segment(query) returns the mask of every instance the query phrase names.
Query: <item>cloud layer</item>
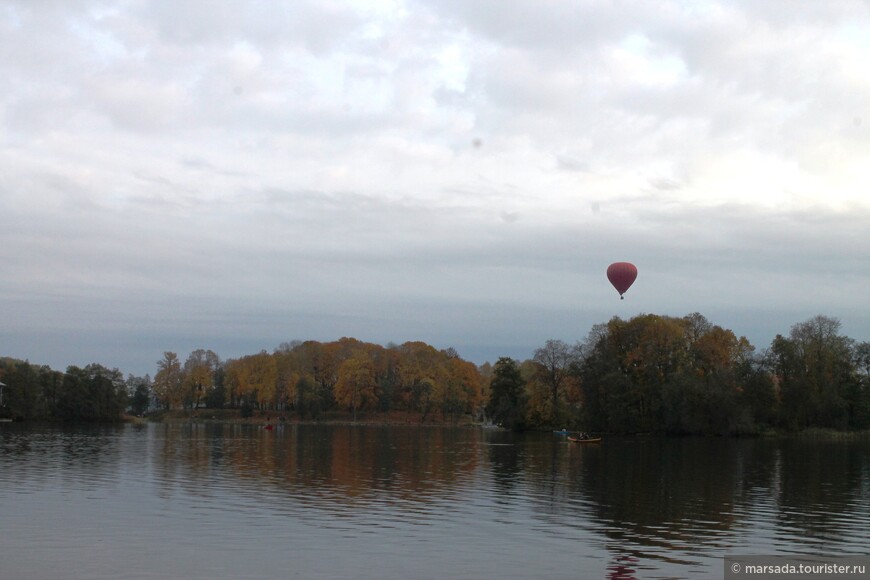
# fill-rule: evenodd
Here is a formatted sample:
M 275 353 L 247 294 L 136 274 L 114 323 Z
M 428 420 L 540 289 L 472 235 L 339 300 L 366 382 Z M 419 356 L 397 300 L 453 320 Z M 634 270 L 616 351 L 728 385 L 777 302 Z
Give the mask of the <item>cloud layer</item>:
M 680 315 L 697 310 L 764 348 L 777 332 L 818 313 L 839 316 L 848 335 L 869 340 L 870 200 L 870 153 L 870 6 L 859 1 L 802 5 L 774 2 L 412 2 L 166 2 L 80 1 L 38 3 L 6 1 L 0 7 L 0 140 L 0 352 L 58 366 L 96 361 L 137 373 L 151 372 L 162 351 L 212 348 L 233 357 L 294 338 L 330 340 L 346 334 L 374 342 L 426 340 L 479 361 L 502 354 L 525 358 L 547 338 L 581 339 L 593 323 L 644 312 Z M 631 259 L 642 273 L 622 304 L 602 276 L 608 262 Z

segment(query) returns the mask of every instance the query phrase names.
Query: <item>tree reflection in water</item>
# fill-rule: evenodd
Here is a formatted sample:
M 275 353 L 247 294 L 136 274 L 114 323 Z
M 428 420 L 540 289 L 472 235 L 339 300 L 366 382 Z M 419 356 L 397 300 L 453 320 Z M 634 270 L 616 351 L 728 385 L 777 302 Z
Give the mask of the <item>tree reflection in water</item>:
M 862 554 L 870 538 L 870 444 L 866 441 L 821 441 L 805 439 L 606 438 L 599 446 L 576 446 L 550 434 L 526 434 L 458 428 L 283 425 L 270 432 L 248 425 L 149 425 L 134 448 L 151 468 L 158 496 L 168 501 L 181 494 L 230 509 L 250 509 L 251 504 L 328 530 L 402 530 L 403 538 L 449 529 L 453 522 L 491 551 L 503 541 L 506 559 L 525 548 L 530 558 L 551 551 L 576 551 L 578 566 L 599 562 L 598 577 L 625 579 L 652 574 L 687 577 L 709 574 L 725 553 L 822 552 L 832 554 Z M 117 473 L 129 449 L 104 433 L 83 438 L 72 435 L 50 449 L 64 457 L 70 473 L 93 472 Z M 9 442 L 5 450 L 22 454 L 39 453 L 40 446 Z

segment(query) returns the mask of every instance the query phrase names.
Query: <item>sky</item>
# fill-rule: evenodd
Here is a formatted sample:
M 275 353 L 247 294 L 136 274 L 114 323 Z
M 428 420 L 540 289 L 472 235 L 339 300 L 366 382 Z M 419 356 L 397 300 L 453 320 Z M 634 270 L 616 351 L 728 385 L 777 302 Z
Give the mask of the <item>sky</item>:
M 0 353 L 58 369 L 95 362 L 132 374 L 154 374 L 161 353 L 213 349 L 224 359 L 274 349 L 284 341 L 349 337 L 380 344 L 423 341 L 480 363 L 508 355 L 523 361 L 547 340 L 583 341 L 594 324 L 644 313 L 677 316 L 698 312 L 764 350 L 777 335 L 818 314 L 839 318 L 845 336 L 870 341 L 870 2 L 843 1 L 349 0 L 272 1 L 0 0 Z M 621 302 L 604 272 L 616 260 L 636 263 L 639 277 Z

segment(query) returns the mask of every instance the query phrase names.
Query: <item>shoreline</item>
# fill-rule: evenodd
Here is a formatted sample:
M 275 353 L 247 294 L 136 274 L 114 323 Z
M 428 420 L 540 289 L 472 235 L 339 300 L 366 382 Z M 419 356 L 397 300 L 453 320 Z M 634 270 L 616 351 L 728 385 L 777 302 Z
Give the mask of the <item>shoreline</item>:
M 455 419 L 442 417 L 438 414 L 429 414 L 425 416 L 420 413 L 408 412 L 369 413 L 358 416 L 356 420 L 349 414 L 332 412 L 324 413 L 316 419 L 310 418 L 302 418 L 291 412 L 256 411 L 250 416 L 242 418 L 240 409 L 199 409 L 197 410 L 163 410 L 150 413 L 141 417 L 125 416 L 124 420 L 129 422 L 182 423 L 214 423 L 264 425 L 294 425 L 298 424 L 315 425 L 373 425 L 396 426 L 445 426 L 470 427 L 483 425 L 474 422 L 470 416 L 462 416 Z
M 149 423 L 188 424 L 216 424 L 264 426 L 325 425 L 415 427 L 429 428 L 434 427 L 450 427 L 473 428 L 508 431 L 500 426 L 474 421 L 469 414 L 455 419 L 445 418 L 438 414 L 428 414 L 425 418 L 421 412 L 411 412 L 367 413 L 354 419 L 350 414 L 332 411 L 323 414 L 316 419 L 299 417 L 293 413 L 256 411 L 251 416 L 242 417 L 239 409 L 200 409 L 196 410 L 160 410 L 142 416 L 126 415 L 112 421 L 93 421 L 65 422 L 54 420 L 4 420 L 0 425 L 34 424 L 69 425 L 81 424 L 108 425 L 145 425 Z M 773 439 L 794 439 L 828 441 L 870 441 L 870 430 L 844 431 L 827 428 L 810 427 L 799 431 L 768 430 L 756 433 L 712 434 L 642 433 L 617 433 L 595 432 L 596 436 L 619 438 L 667 438 L 671 439 L 690 438 Z M 554 431 L 549 429 L 536 429 L 527 432 L 569 434 L 583 430 Z
M 292 413 L 257 411 L 251 416 L 242 418 L 240 409 L 199 409 L 195 410 L 161 410 L 141 417 L 125 416 L 123 421 L 137 424 L 158 423 L 235 424 L 261 426 L 270 425 L 328 425 L 373 426 L 442 427 L 466 427 L 503 429 L 496 426 L 473 421 L 470 416 L 462 416 L 457 421 L 442 418 L 439 414 L 431 414 L 425 417 L 420 413 L 410 412 L 368 413 L 354 420 L 349 414 L 332 412 L 324 413 L 319 419 L 301 418 Z M 811 427 L 800 431 L 769 430 L 757 433 L 726 434 L 610 433 L 595 434 L 607 437 L 634 438 L 652 437 L 675 438 L 699 437 L 708 438 L 757 439 L 786 439 L 791 438 L 825 440 L 870 440 L 870 430 L 852 431 L 843 431 L 826 428 Z M 549 428 L 533 432 L 550 433 Z

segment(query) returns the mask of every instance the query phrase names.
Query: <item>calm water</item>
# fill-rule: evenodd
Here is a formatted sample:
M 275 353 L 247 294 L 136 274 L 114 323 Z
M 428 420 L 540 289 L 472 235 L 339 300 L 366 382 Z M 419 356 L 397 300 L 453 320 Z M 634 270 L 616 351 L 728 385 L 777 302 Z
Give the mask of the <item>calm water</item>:
M 546 578 L 721 578 L 723 554 L 867 554 L 870 537 L 870 444 L 864 442 L 611 438 L 598 446 L 580 447 L 555 434 L 525 435 L 470 429 L 298 426 L 270 431 L 239 425 L 157 425 L 68 429 L 0 424 L 0 578 Z

